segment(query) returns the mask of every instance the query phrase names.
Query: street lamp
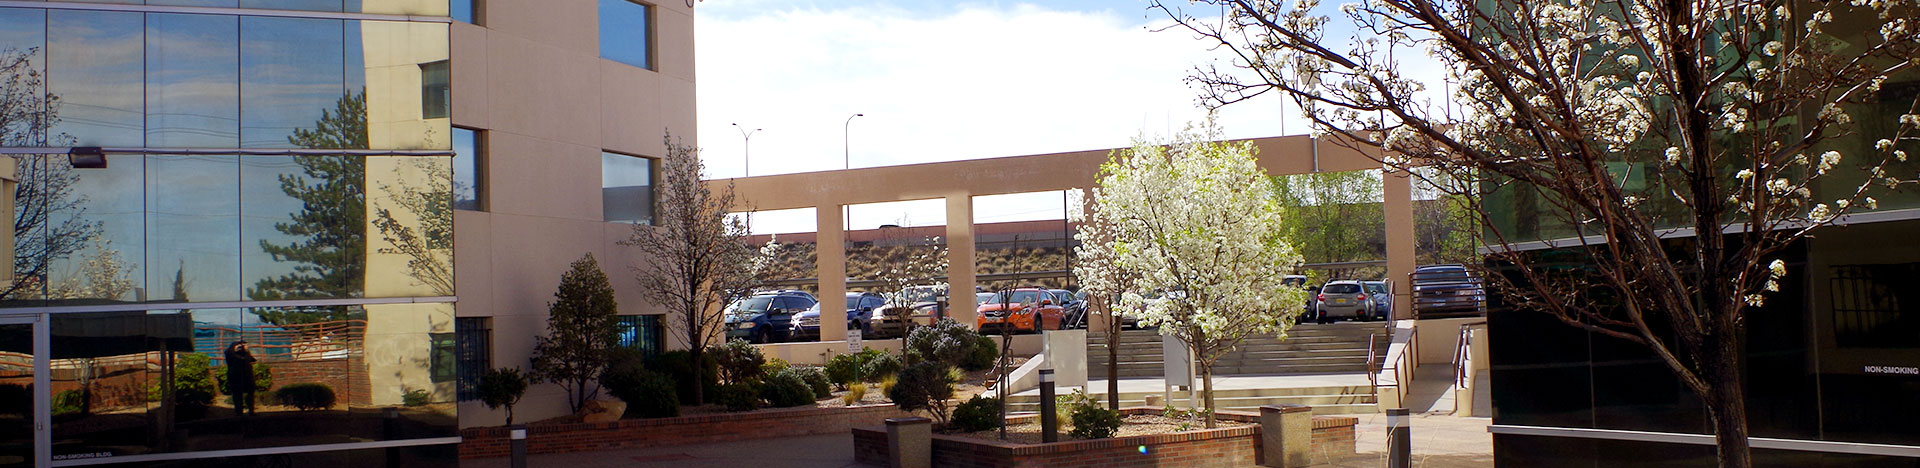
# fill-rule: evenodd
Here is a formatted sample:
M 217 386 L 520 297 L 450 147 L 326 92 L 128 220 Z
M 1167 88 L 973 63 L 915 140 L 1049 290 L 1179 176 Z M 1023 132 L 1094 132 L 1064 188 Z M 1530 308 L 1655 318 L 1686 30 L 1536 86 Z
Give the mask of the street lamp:
M 730 124 L 743 134 L 743 177 L 750 176 L 750 139 L 752 134 L 762 130 L 759 127 L 749 131 L 736 123 Z
M 855 113 L 847 118 L 843 128 L 843 145 L 845 169 L 850 169 L 850 123 L 854 118 L 864 116 L 864 113 Z M 843 221 L 845 225 L 842 231 L 850 232 L 850 205 L 843 205 Z

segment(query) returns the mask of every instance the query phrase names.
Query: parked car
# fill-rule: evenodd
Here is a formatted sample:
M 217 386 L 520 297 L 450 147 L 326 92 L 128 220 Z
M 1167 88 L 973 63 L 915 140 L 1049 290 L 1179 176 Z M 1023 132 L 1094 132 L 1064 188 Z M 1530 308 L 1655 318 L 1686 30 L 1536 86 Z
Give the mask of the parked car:
M 1018 288 L 997 292 L 977 308 L 976 328 L 986 333 L 987 329 L 1037 332 L 1044 329 L 1060 329 L 1063 319 L 1063 308 L 1056 304 L 1057 298 L 1047 290 L 1039 288 Z
M 1328 323 L 1339 318 L 1350 318 L 1364 321 L 1370 318 L 1370 302 L 1359 281 L 1343 280 L 1328 282 L 1316 296 L 1316 311 L 1320 323 Z
M 811 310 L 818 314 L 818 301 L 805 292 L 789 290 L 759 293 L 747 298 L 737 300 L 726 309 L 724 321 L 727 331 L 727 339 L 744 339 L 754 343 L 782 342 L 789 339 L 794 316 Z
M 1391 319 L 1391 309 L 1393 302 L 1392 295 L 1389 287 L 1385 281 L 1360 281 L 1368 300 L 1369 312 L 1372 318 L 1383 320 Z
M 871 336 L 874 331 L 871 323 L 875 312 L 885 306 L 885 297 L 874 293 L 846 293 L 846 325 L 849 330 L 860 329 L 863 336 Z M 794 316 L 791 334 L 791 339 L 795 341 L 814 341 L 820 338 L 820 309 L 816 307 Z
M 1480 280 L 1462 265 L 1431 265 L 1416 268 L 1411 277 L 1413 313 L 1422 317 L 1428 317 L 1430 313 L 1445 315 L 1475 315 L 1483 312 L 1485 293 Z
M 1319 317 L 1318 300 L 1322 286 L 1318 285 L 1307 285 L 1303 287 L 1307 293 L 1306 299 L 1303 306 L 1305 310 L 1303 314 L 1317 322 L 1327 323 Z
M 1062 329 L 1075 329 L 1086 328 L 1087 324 L 1086 310 L 1087 304 L 1082 298 L 1072 291 L 1059 289 L 1049 290 L 1056 298 L 1056 303 L 1063 308 L 1063 322 Z

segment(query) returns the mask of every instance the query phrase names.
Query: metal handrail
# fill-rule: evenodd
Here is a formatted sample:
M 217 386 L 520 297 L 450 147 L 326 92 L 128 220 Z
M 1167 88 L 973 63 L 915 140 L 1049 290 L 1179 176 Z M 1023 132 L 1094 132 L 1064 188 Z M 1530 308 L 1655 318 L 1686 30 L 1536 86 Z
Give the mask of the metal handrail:
M 1454 353 L 1454 381 L 1456 387 L 1464 388 L 1466 385 L 1467 371 L 1465 367 L 1470 356 L 1471 348 L 1471 327 L 1487 325 L 1487 321 L 1477 321 L 1460 324 L 1457 336 L 1456 349 Z

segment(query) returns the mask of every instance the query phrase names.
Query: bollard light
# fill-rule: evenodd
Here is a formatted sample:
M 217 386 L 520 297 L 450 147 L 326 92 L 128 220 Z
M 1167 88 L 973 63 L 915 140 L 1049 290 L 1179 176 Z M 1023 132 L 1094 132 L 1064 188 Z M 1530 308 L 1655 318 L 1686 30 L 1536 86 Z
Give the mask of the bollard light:
M 1410 464 L 1410 437 L 1409 410 L 1403 408 L 1387 409 L 1389 438 L 1388 457 L 1388 468 L 1408 468 Z
M 513 425 L 510 430 L 510 441 L 511 455 L 510 466 L 513 468 L 527 468 L 527 431 L 525 425 Z
M 1040 395 L 1042 405 L 1040 417 L 1042 428 L 1042 441 L 1048 443 L 1058 441 L 1058 426 L 1055 397 L 1055 379 L 1053 369 L 1039 369 Z

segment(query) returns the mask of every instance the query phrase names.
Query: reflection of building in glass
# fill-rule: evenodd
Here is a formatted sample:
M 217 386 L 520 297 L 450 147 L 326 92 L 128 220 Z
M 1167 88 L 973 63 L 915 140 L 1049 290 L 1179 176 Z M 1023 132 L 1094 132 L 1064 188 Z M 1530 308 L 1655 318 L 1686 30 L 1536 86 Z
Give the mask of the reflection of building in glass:
M 57 461 L 108 458 L 116 465 L 197 464 L 196 460 L 242 457 L 286 467 L 386 461 L 407 466 L 452 466 L 459 422 L 453 292 L 452 40 L 446 0 L 233 0 L 222 9 L 184 10 L 141 5 L 48 3 L 0 9 L 0 83 L 28 99 L 0 99 L 0 212 L 15 225 L 0 238 L 15 260 L 0 275 L 0 467 L 46 466 Z M 254 384 L 228 382 L 230 347 L 247 341 Z M 106 146 L 106 167 L 75 167 L 66 154 L 72 146 Z M 242 415 L 234 399 L 254 388 L 254 412 Z

